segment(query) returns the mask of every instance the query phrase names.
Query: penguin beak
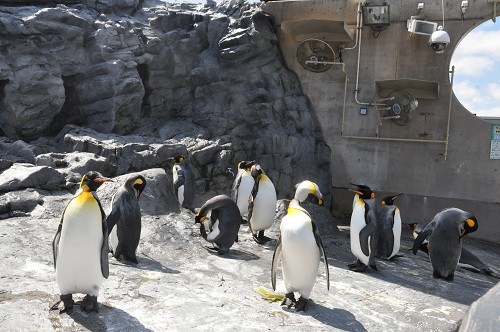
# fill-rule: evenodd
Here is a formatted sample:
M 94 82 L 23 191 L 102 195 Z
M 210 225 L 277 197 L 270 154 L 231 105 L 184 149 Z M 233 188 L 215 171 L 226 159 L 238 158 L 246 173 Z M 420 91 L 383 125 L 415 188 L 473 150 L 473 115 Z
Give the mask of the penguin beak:
M 136 194 L 137 201 L 138 199 L 139 201 L 139 199 L 141 195 L 142 191 L 138 190 L 135 190 Z
M 109 182 L 115 182 L 111 179 L 106 177 L 99 177 L 95 178 L 94 182 L 100 183 Z
M 465 234 L 466 233 L 465 228 L 461 228 L 460 231 L 460 238 L 462 238 Z

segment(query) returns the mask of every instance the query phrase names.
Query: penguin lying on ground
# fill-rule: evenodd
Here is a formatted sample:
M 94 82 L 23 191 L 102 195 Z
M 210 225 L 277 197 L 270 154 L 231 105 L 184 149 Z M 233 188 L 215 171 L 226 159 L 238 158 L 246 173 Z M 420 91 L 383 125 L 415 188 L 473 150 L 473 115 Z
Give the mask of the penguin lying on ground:
M 256 164 L 251 167 L 251 175 L 255 180 L 249 200 L 248 217 L 249 227 L 254 239 L 258 244 L 263 244 L 271 239 L 264 236 L 264 231 L 268 229 L 272 226 L 275 217 L 277 198 L 275 188 L 271 180 L 264 172 L 259 164 Z
M 255 181 L 251 174 L 251 167 L 257 163 L 254 161 L 241 161 L 238 165 L 238 172 L 234 181 L 232 188 L 232 198 L 236 203 L 239 209 L 241 215 L 243 218 L 248 211 L 249 199 L 252 192 L 253 186 L 254 188 Z
M 121 259 L 121 255 L 127 260 L 137 264 L 136 251 L 139 243 L 141 231 L 141 213 L 138 201 L 140 196 L 146 185 L 146 179 L 141 175 L 132 175 L 126 181 L 118 190 L 114 195 L 111 202 L 111 211 L 106 220 L 108 231 L 110 234 L 109 242 L 112 249 L 113 255 L 116 259 Z
M 279 260 L 281 256 L 284 283 L 287 292 L 281 305 L 294 306 L 297 311 L 303 310 L 306 311 L 309 301 L 309 297 L 317 276 L 321 254 L 324 258 L 327 282 L 327 287 L 329 290 L 329 272 L 327 259 L 318 229 L 308 212 L 301 206 L 301 202 L 311 202 L 322 206 L 322 196 L 317 185 L 310 181 L 304 181 L 297 188 L 295 196 L 289 204 L 286 215 L 282 219 L 280 227 L 280 235 L 273 256 L 271 278 L 273 290 L 276 290 L 276 272 Z M 301 297 L 297 300 L 295 299 L 294 292 L 298 292 Z
M 403 194 L 398 194 L 396 195 L 388 196 L 383 199 L 381 203 L 382 205 L 378 212 L 378 216 L 377 220 L 379 229 L 378 252 L 378 256 L 384 259 L 391 259 L 396 258 L 400 248 L 401 233 L 402 227 L 400 212 L 398 207 L 394 205 L 395 199 Z
M 477 220 L 473 214 L 456 208 L 448 208 L 438 213 L 428 225 L 424 227 L 415 240 L 412 250 L 415 255 L 424 242 L 428 237 L 428 251 L 430 260 L 434 270 L 433 276 L 437 278 L 442 278 L 448 281 L 453 281 L 455 271 L 458 264 L 462 248 L 461 238 L 467 234 L 476 231 L 478 228 Z
M 218 195 L 208 200 L 200 209 L 195 218 L 195 223 L 200 223 L 200 232 L 204 239 L 215 245 L 218 250 L 218 254 L 222 255 L 228 252 L 231 246 L 238 241 L 238 234 L 241 223 L 241 219 L 240 212 L 237 205 L 232 199 L 225 195 Z M 204 222 L 209 212 L 210 214 L 210 220 L 209 229 L 211 231 L 207 234 L 204 224 Z
M 500 275 L 497 274 L 493 271 L 486 265 L 476 256 L 462 246 L 461 252 L 458 264 L 458 266 L 472 271 L 485 274 L 500 279 Z M 414 223 L 409 225 L 413 232 L 413 236 L 415 240 L 424 227 L 424 226 Z M 418 249 L 429 255 L 428 246 L 428 241 L 424 240 Z
M 351 252 L 357 257 L 357 261 L 348 265 L 349 269 L 356 272 L 365 272 L 368 266 L 375 270 L 377 270 L 374 258 L 377 251 L 378 237 L 377 219 L 375 205 L 375 194 L 370 188 L 364 185 L 355 185 L 356 189 L 350 189 L 355 192 L 359 197 L 355 203 L 351 217 L 350 226 L 350 236 Z
M 195 184 L 195 175 L 192 166 L 187 158 L 183 155 L 179 155 L 171 159 L 175 162 L 172 168 L 173 178 L 173 189 L 178 201 L 181 206 L 194 212 Z
M 97 172 L 91 171 L 83 176 L 80 183 L 80 188 L 64 210 L 57 232 L 52 243 L 53 247 L 54 264 L 56 272 L 56 280 L 61 293 L 60 298 L 65 307 L 59 312 L 70 311 L 75 304 L 71 294 L 78 293 L 86 294 L 81 304 L 81 308 L 87 312 L 98 311 L 97 295 L 103 279 L 109 277 L 108 250 L 108 233 L 105 221 L 105 215 L 100 202 L 97 196 L 96 191 L 103 183 L 110 180 Z

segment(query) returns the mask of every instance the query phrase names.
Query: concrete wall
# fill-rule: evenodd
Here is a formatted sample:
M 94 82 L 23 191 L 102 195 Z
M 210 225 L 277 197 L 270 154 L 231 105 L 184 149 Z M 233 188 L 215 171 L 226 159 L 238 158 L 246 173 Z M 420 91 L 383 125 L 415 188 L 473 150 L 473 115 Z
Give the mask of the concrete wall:
M 349 214 L 352 206 L 352 193 L 346 190 L 350 182 L 367 184 L 377 192 L 380 200 L 385 193 L 405 193 L 399 203 L 405 223 L 428 221 L 441 209 L 452 206 L 473 212 L 478 219 L 480 229 L 471 236 L 500 243 L 500 160 L 490 160 L 490 144 L 492 124 L 476 117 L 463 107 L 452 92 L 449 69 L 454 49 L 465 34 L 492 16 L 493 6 L 485 1 L 477 2 L 470 1 L 465 20 L 461 20 L 460 1 L 445 1 L 445 29 L 452 40 L 443 54 L 436 54 L 428 44 L 428 36 L 410 35 L 405 21 L 417 13 L 417 3 L 423 1 L 395 0 L 390 3 L 391 25 L 377 36 L 369 26 L 362 29 L 361 42 L 358 102 L 371 102 L 381 98 L 376 91 L 375 81 L 404 78 L 439 82 L 439 99 L 418 99 L 419 105 L 409 125 L 400 127 L 389 120 L 383 121 L 376 139 L 376 129 L 379 122 L 375 107 L 359 105 L 354 98 L 357 71 L 358 49 L 344 51 L 342 55 L 345 68 L 336 64 L 326 72 L 316 73 L 304 69 L 296 60 L 295 51 L 299 42 L 296 37 L 279 29 L 283 22 L 309 19 L 343 21 L 355 30 L 357 1 L 281 1 L 264 3 L 261 8 L 274 17 L 284 58 L 289 68 L 296 72 L 321 124 L 325 140 L 331 148 L 331 168 L 333 191 L 332 207 L 338 212 Z M 426 2 L 421 16 L 430 21 L 442 24 L 441 1 Z M 337 53 L 339 42 L 325 39 Z M 449 144 L 423 141 L 446 141 L 449 118 Z M 368 115 L 360 115 L 360 107 L 367 107 Z M 415 139 L 419 142 L 397 141 L 400 139 Z M 321 39 L 326 35 L 319 31 L 316 37 Z M 354 46 L 354 41 L 345 44 L 347 48 Z

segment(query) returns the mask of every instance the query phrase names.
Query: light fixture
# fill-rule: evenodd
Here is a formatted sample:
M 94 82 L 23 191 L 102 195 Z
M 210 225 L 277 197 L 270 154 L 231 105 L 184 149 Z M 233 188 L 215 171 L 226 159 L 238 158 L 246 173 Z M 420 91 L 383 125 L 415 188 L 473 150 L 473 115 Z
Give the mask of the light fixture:
M 373 5 L 365 4 L 362 9 L 363 17 L 363 25 L 370 26 L 376 29 L 380 29 L 386 27 L 390 25 L 390 9 L 389 11 L 390 6 L 388 4 L 380 5 Z

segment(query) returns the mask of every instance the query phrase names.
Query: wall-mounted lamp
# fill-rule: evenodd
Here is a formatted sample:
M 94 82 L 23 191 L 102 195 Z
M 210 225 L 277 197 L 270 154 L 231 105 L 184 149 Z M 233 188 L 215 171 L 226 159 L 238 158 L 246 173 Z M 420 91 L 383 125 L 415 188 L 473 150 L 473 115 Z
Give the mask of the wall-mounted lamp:
M 363 17 L 363 25 L 370 26 L 376 29 L 380 29 L 386 27 L 390 25 L 390 14 L 389 5 L 371 5 L 365 4 L 362 9 Z
M 425 3 L 421 2 L 419 4 L 418 2 L 417 9 L 417 15 L 421 13 L 420 12 L 424 10 L 424 4 Z
M 462 21 L 464 20 L 466 11 L 468 8 L 468 1 L 466 0 L 461 2 L 461 15 Z

